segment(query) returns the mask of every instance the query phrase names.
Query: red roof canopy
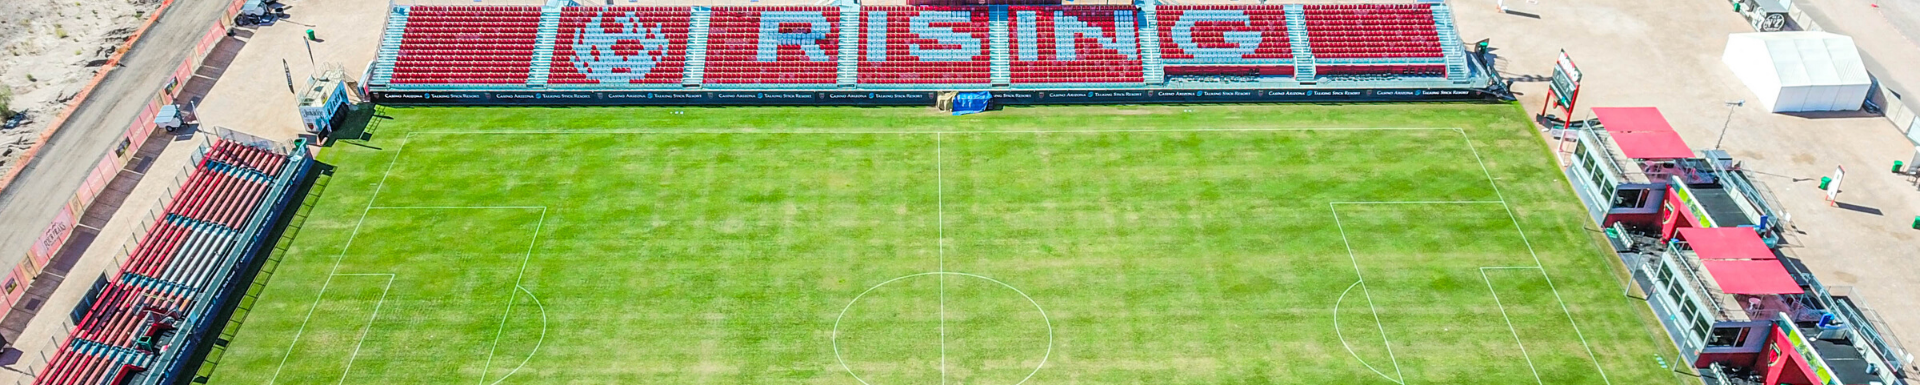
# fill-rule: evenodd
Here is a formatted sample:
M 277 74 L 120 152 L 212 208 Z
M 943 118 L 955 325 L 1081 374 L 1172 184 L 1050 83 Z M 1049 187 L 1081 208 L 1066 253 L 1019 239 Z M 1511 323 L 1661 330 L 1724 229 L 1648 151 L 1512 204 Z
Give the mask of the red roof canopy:
M 1779 260 L 1702 260 L 1703 264 L 1724 293 L 1735 294 L 1800 294 L 1804 292 L 1789 274 Z
M 1621 149 L 1624 156 L 1634 159 L 1681 159 L 1693 157 L 1693 153 L 1677 133 L 1670 131 L 1637 131 L 1633 132 L 1611 132 L 1610 134 L 1617 146 Z
M 1742 227 L 1725 227 L 1723 228 L 1684 228 L 1678 230 L 1680 238 L 1686 241 L 1700 259 L 1712 260 L 1717 259 L 1735 260 L 1739 259 L 1770 260 L 1778 258 L 1765 244 L 1753 229 Z
M 1634 132 L 1659 131 L 1670 132 L 1675 131 L 1656 107 L 1596 107 L 1591 110 L 1607 131 L 1618 133 L 1625 132 Z

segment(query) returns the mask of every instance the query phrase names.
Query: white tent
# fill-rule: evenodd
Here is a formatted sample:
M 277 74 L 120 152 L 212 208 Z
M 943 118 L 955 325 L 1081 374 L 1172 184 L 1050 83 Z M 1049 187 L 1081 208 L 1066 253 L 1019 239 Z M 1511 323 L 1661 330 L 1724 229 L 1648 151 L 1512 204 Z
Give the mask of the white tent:
M 1765 32 L 1731 34 L 1722 61 L 1757 95 L 1760 102 L 1774 112 L 1825 111 L 1848 111 L 1860 109 L 1872 84 L 1853 40 L 1847 36 L 1823 32 Z

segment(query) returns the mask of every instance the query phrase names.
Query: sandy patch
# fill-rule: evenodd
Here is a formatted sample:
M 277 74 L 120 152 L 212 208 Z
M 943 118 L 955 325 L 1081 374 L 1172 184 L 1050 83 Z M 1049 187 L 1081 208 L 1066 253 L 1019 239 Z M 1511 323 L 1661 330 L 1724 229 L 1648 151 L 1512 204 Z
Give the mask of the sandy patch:
M 85 86 L 118 47 L 159 4 L 160 0 L 0 0 L 0 85 L 10 88 L 14 97 L 9 109 L 27 112 L 34 122 L 18 128 L 0 131 L 0 170 L 11 167 L 10 163 L 37 140 L 49 121 Z

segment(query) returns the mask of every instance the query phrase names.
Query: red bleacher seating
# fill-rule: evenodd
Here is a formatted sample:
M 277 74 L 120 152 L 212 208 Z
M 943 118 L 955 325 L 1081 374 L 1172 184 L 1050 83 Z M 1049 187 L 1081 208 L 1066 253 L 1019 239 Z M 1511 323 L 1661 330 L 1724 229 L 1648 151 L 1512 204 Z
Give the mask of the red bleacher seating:
M 98 355 L 68 347 L 62 349 L 50 360 L 48 365 L 35 380 L 34 384 L 81 384 L 92 385 L 101 383 L 121 365 Z
M 558 25 L 548 83 L 553 84 L 677 84 L 682 81 L 687 49 L 687 42 L 691 12 L 687 7 L 623 7 L 568 7 L 563 10 Z
M 1231 63 L 1254 59 L 1285 59 L 1293 57 L 1283 5 L 1176 5 L 1156 7 L 1155 15 L 1163 60 L 1169 64 L 1192 63 Z M 1247 33 L 1258 33 L 1257 43 L 1249 47 L 1235 37 Z
M 1316 73 L 1324 75 L 1372 75 L 1395 76 L 1418 76 L 1423 77 L 1444 76 L 1445 70 L 1445 65 L 1339 65 L 1335 66 L 1321 65 L 1316 68 Z
M 160 217 L 139 239 L 121 266 L 70 333 L 70 338 L 35 378 L 34 384 L 67 385 L 92 385 L 122 381 L 143 370 L 146 363 L 126 360 L 152 360 L 161 349 L 182 347 L 141 346 L 141 337 L 160 338 L 163 330 L 178 327 L 161 321 L 179 321 L 190 310 L 196 294 L 217 289 L 212 281 L 235 249 L 252 243 L 236 229 L 243 227 L 270 193 L 267 178 L 284 170 L 287 156 L 221 139 L 211 146 Z
M 277 176 L 287 159 L 285 155 L 277 154 L 262 149 L 228 141 L 217 141 L 206 155 L 208 159 L 260 172 L 268 176 Z
M 1288 65 L 1185 65 L 1183 66 L 1168 66 L 1164 68 L 1164 73 L 1169 76 L 1186 75 L 1219 75 L 1242 76 L 1293 76 L 1295 67 Z
M 839 10 L 833 7 L 795 6 L 771 7 L 712 7 L 703 79 L 705 83 L 720 84 L 831 84 L 836 82 L 837 62 L 839 54 Z
M 1138 51 L 1137 28 L 1133 22 L 1134 8 L 1129 6 L 1011 6 L 1009 10 L 1011 34 L 1011 82 L 1016 84 L 1055 83 L 1138 83 L 1144 81 L 1142 66 Z M 1082 23 L 1094 30 L 1071 38 L 1071 46 L 1061 46 L 1056 39 L 1075 32 L 1069 27 Z
M 1441 57 L 1442 53 L 1430 4 L 1341 4 L 1337 5 L 1306 5 L 1304 11 L 1310 44 L 1316 58 L 1396 58 Z
M 539 8 L 534 6 L 412 6 L 409 13 L 390 82 L 399 84 L 525 84 L 535 44 L 540 15 Z
M 76 327 L 73 337 L 116 347 L 135 349 L 138 336 L 134 334 L 149 318 L 150 310 L 165 314 L 177 314 L 186 310 L 189 300 L 174 292 L 146 287 L 126 282 L 115 282 L 102 292 L 87 315 Z
M 988 7 L 896 6 L 873 6 L 863 8 L 861 27 L 861 54 L 859 58 L 859 82 L 867 84 L 988 84 L 990 79 Z

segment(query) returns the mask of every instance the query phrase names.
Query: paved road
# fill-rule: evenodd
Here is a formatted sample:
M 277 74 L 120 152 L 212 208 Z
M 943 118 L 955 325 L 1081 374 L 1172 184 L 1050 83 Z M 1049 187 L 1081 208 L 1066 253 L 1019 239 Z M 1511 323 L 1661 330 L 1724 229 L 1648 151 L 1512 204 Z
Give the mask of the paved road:
M 221 16 L 229 2 L 222 0 L 176 0 L 124 56 L 120 67 L 107 75 L 17 177 L 0 195 L 0 266 L 13 266 L 25 255 L 29 247 L 77 190 L 87 174 L 112 147 L 173 70 L 185 59 L 199 39 Z

